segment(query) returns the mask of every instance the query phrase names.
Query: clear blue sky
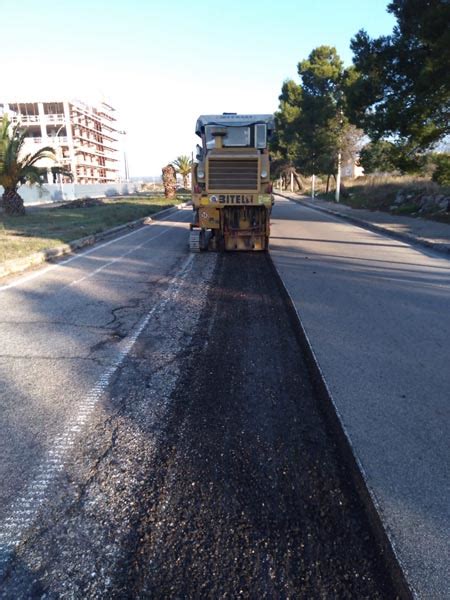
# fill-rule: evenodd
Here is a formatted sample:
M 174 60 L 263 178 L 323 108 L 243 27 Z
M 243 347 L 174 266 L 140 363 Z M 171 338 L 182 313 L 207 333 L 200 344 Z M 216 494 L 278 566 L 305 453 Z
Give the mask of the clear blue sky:
M 122 126 L 127 132 L 127 152 L 132 175 L 159 174 L 161 166 L 179 154 L 190 153 L 196 141 L 193 132 L 196 117 L 200 114 L 226 111 L 249 112 L 272 112 L 275 108 L 283 79 L 297 77 L 296 66 L 314 47 L 324 44 L 335 46 L 346 65 L 351 63 L 350 39 L 362 27 L 374 36 L 391 33 L 395 20 L 386 12 L 387 0 L 311 0 L 245 1 L 229 0 L 220 4 L 202 0 L 183 1 L 141 0 L 79 0 L 75 1 L 23 0 L 19 3 L 0 0 L 0 18 L 2 26 L 0 45 L 1 66 L 0 99 L 75 96 L 89 99 L 103 93 L 118 110 Z

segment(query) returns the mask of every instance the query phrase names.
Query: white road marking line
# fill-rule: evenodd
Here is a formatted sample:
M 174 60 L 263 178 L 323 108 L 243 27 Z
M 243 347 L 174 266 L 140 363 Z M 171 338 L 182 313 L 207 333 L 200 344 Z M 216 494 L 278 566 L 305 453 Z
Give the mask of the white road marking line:
M 166 228 L 161 232 L 154 236 L 146 240 L 142 243 L 132 248 L 123 254 L 108 262 L 91 272 L 87 275 L 75 280 L 68 284 L 61 287 L 58 291 L 60 291 L 64 289 L 75 285 L 97 274 L 109 266 L 121 260 L 121 259 L 155 239 L 159 237 L 172 230 L 171 228 Z
M 130 352 L 140 335 L 148 324 L 155 312 L 163 310 L 169 302 L 175 300 L 185 279 L 189 274 L 192 267 L 195 255 L 190 254 L 181 267 L 170 281 L 164 299 L 154 306 L 140 322 L 127 338 L 120 343 L 121 347 L 117 357 L 111 365 L 101 376 L 98 381 L 79 404 L 78 411 L 71 422 L 67 423 L 65 431 L 54 440 L 52 448 L 48 452 L 47 457 L 39 467 L 33 480 L 27 487 L 23 495 L 14 502 L 10 508 L 9 514 L 0 525 L 0 579 L 4 576 L 6 568 L 12 554 L 19 544 L 24 534 L 32 525 L 39 509 L 45 501 L 48 488 L 58 473 L 63 469 L 66 456 L 73 447 L 80 431 L 90 417 L 98 402 L 117 370 L 122 364 Z
M 54 264 L 28 275 L 0 287 L 0 292 L 10 289 L 37 278 L 51 271 L 88 255 L 98 250 L 143 231 L 144 227 L 141 227 L 130 232 L 99 245 L 95 245 L 91 248 L 75 255 L 56 264 Z M 169 220 L 170 214 L 168 217 L 151 223 L 150 225 L 157 224 Z

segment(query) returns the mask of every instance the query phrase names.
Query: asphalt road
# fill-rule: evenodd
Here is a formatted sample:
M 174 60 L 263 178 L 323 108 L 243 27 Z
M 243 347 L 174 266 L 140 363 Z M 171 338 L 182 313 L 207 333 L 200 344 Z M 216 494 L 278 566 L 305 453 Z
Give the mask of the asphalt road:
M 0 390 L 0 598 L 188 598 L 209 597 L 286 598 L 395 598 L 395 593 L 343 461 L 320 410 L 279 288 L 265 254 L 187 254 L 188 209 L 94 248 L 84 254 L 0 287 L 1 332 Z M 449 384 L 448 355 L 448 309 L 448 261 L 287 202 L 279 202 L 274 213 L 272 256 L 299 310 L 339 410 L 409 577 L 422 598 L 442 598 L 445 571 L 446 477 L 443 466 L 449 451 L 445 428 Z
M 43 474 L 38 485 L 45 486 L 60 463 L 76 432 L 67 429 L 81 426 L 95 403 L 95 394 L 99 395 L 124 353 L 130 335 L 154 306 L 163 301 L 172 277 L 181 269 L 186 257 L 186 222 L 191 218 L 191 211 L 187 209 L 174 212 L 161 221 L 106 242 L 68 260 L 24 276 L 0 287 L 0 319 L 1 339 L 0 362 L 0 524 L 19 508 L 11 504 L 25 494 L 30 493 L 29 487 L 44 460 L 49 460 L 49 452 L 55 453 L 46 468 L 49 475 Z
M 450 575 L 450 481 L 448 463 L 450 452 L 450 260 L 446 257 L 369 231 L 286 200 L 278 200 L 275 206 L 271 242 L 271 254 L 297 308 L 341 417 L 366 474 L 368 483 L 379 505 L 382 516 L 410 582 L 420 598 L 448 598 Z
M 395 594 L 345 467 L 320 412 L 298 342 L 268 257 L 263 254 L 193 255 L 172 285 L 177 286 L 144 329 L 108 385 L 47 494 L 46 499 L 6 568 L 2 582 L 3 597 L 94 598 L 395 598 Z

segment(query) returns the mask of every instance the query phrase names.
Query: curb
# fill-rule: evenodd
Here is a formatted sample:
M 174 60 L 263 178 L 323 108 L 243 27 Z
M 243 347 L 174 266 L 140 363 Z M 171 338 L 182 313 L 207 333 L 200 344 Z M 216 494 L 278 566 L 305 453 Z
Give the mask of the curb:
M 368 521 L 370 529 L 381 552 L 381 559 L 389 573 L 400 599 L 405 600 L 412 600 L 418 597 L 417 593 L 408 581 L 408 573 L 400 558 L 389 530 L 385 526 L 382 519 L 382 511 L 376 496 L 369 485 L 368 478 L 354 448 L 338 408 L 334 400 L 307 333 L 303 325 L 300 315 L 290 294 L 269 252 L 269 260 L 281 292 L 287 304 L 291 322 L 298 341 L 305 354 L 308 368 L 327 424 L 330 428 L 345 466 L 349 469 L 350 478 L 355 487 Z
M 409 243 L 422 246 L 444 254 L 450 254 L 450 243 L 447 245 L 436 243 L 406 233 L 396 232 L 382 226 L 374 224 L 366 220 L 339 212 L 327 207 L 317 206 L 308 201 L 286 195 L 275 193 L 277 195 L 317 211 L 325 213 L 348 221 L 376 233 L 381 233 L 400 241 L 405 241 Z
M 155 213 L 151 216 L 142 217 L 136 220 L 122 224 L 95 234 L 90 235 L 56 247 L 43 250 L 19 259 L 12 259 L 0 264 L 0 279 L 7 276 L 22 272 L 29 268 L 76 251 L 84 247 L 92 245 L 108 237 L 112 236 L 125 230 L 137 228 L 150 223 L 166 213 L 184 208 L 190 204 L 190 201 L 161 210 Z

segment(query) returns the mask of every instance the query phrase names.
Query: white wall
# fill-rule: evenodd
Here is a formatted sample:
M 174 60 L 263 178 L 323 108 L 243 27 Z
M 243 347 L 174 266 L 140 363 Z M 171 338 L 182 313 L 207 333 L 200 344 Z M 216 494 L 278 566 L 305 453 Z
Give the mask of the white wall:
M 22 197 L 25 205 L 41 204 L 71 200 L 88 197 L 107 197 L 121 195 L 126 195 L 136 193 L 137 189 L 135 183 L 96 184 L 76 184 L 68 183 L 66 184 L 46 184 L 41 187 L 24 185 L 21 186 L 18 191 Z M 3 188 L 0 185 L 0 196 L 3 192 Z
M 363 167 L 360 166 L 355 163 L 349 163 L 347 164 L 342 166 L 342 176 L 345 177 L 350 177 L 355 179 L 356 178 L 364 175 L 364 171 Z

